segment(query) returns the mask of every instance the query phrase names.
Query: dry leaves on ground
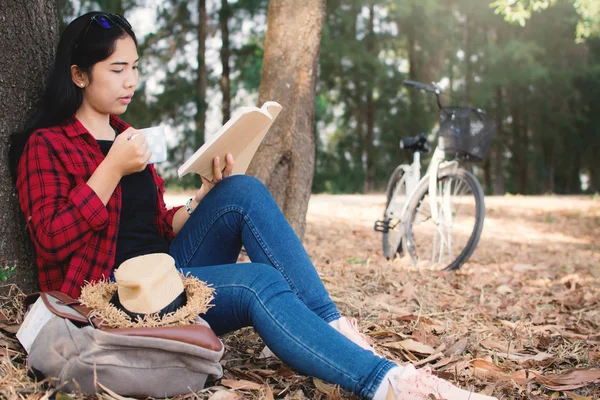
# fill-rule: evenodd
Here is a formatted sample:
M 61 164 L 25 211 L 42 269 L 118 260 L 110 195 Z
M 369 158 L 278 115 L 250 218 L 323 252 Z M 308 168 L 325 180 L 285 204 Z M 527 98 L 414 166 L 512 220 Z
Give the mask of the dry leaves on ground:
M 383 213 L 383 195 L 353 196 L 318 196 L 311 198 L 305 244 L 331 296 L 345 315 L 358 318 L 363 332 L 372 337 L 379 353 L 400 363 L 411 362 L 419 366 L 430 365 L 436 374 L 457 384 L 505 399 L 596 399 L 600 396 L 600 351 L 600 200 L 587 197 L 486 197 L 487 214 L 482 239 L 472 259 L 457 272 L 416 271 L 405 258 L 388 262 L 381 254 L 380 234 L 372 230 L 373 223 Z M 335 386 L 294 372 L 276 358 L 259 356 L 264 345 L 255 332 L 247 327 L 226 337 L 225 377 L 202 391 L 177 399 L 343 399 L 355 397 Z M 18 396 L 40 399 L 47 392 L 27 379 L 23 372 L 24 358 L 8 324 L 0 318 L 0 343 L 5 352 L 0 358 L 0 396 L 11 398 Z M 19 317 L 15 308 L 3 304 L 0 310 L 9 313 L 13 320 Z

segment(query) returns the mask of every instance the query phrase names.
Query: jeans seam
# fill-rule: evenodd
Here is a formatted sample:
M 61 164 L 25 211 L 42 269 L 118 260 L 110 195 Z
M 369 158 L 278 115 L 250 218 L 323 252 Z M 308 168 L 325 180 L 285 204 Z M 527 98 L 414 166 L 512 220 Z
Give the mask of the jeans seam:
M 304 302 L 304 299 L 290 278 L 285 272 L 268 248 L 252 222 L 247 212 L 242 207 L 236 206 L 230 206 L 224 208 L 215 214 L 202 231 L 199 240 L 196 241 L 195 246 L 190 246 L 193 250 L 189 254 L 184 261 L 184 265 L 180 268 L 188 268 L 189 263 L 198 250 L 204 238 L 215 222 L 226 213 L 233 212 L 239 213 L 247 224 L 260 247 L 265 253 L 267 257 L 271 262 L 273 266 L 284 278 L 290 287 L 299 299 Z M 335 316 L 340 313 L 338 312 L 331 315 Z
M 329 323 L 340 318 L 341 318 L 341 314 L 337 311 L 336 311 L 324 317 L 323 318 L 324 321 L 328 323 Z
M 351 376 L 347 375 L 347 373 L 339 369 L 334 365 L 330 363 L 326 360 L 320 356 L 320 354 L 313 351 L 288 332 L 288 330 L 282 325 L 281 325 L 270 311 L 264 304 L 257 292 L 252 288 L 248 286 L 244 285 L 236 284 L 231 285 L 220 285 L 214 289 L 222 288 L 239 287 L 246 289 L 251 292 L 255 297 L 263 309 L 280 328 L 284 332 L 294 341 L 300 346 L 304 348 L 312 354 L 312 355 L 326 363 L 329 367 L 341 374 L 345 376 L 355 384 L 355 385 L 360 383 L 360 380 L 356 380 Z
M 195 246 L 189 246 L 194 249 L 189 254 L 184 261 L 184 266 L 181 268 L 188 268 L 189 263 L 198 250 L 206 235 L 215 222 L 222 216 L 228 212 L 237 211 L 241 213 L 238 207 L 231 206 L 223 209 L 214 215 L 205 228 L 201 232 L 200 238 L 196 241 Z
M 243 216 L 244 220 L 250 229 L 253 235 L 273 265 L 281 274 L 294 292 L 298 298 L 304 302 L 304 300 L 295 286 L 293 282 L 281 267 L 277 261 L 274 256 L 268 249 L 264 241 L 253 224 L 250 218 L 247 213 L 240 209 L 239 213 Z

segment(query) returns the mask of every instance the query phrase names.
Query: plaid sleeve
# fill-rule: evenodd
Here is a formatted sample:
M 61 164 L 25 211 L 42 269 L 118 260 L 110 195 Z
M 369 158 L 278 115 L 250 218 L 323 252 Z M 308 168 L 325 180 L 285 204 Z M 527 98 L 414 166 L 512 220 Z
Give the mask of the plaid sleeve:
M 41 133 L 34 133 L 28 142 L 20 161 L 17 185 L 22 210 L 24 214 L 34 243 L 40 255 L 55 262 L 66 260 L 93 235 L 93 232 L 103 229 L 108 224 L 108 211 L 98 196 L 85 182 L 76 184 L 65 168 L 61 159 L 69 156 L 66 154 L 60 154 L 54 150 L 50 140 Z

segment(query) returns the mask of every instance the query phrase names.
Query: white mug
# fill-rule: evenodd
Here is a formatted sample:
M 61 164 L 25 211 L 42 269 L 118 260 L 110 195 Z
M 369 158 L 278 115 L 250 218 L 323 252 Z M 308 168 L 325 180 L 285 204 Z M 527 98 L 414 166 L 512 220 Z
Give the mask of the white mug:
M 162 162 L 167 160 L 167 146 L 165 130 L 163 126 L 158 126 L 156 127 L 147 128 L 139 130 L 144 136 L 148 144 L 148 148 L 151 150 L 152 154 L 148 162 L 150 164 Z

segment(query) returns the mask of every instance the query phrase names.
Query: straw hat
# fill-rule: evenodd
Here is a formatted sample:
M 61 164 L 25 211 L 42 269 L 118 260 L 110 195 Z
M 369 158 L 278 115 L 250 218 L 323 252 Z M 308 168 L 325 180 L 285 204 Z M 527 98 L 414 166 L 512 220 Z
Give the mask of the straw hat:
M 100 318 L 104 326 L 113 328 L 174 325 L 194 323 L 198 315 L 205 313 L 209 309 L 214 290 L 195 277 L 186 277 L 177 271 L 174 259 L 167 253 L 153 253 L 132 258 L 122 263 L 114 272 L 115 282 L 100 281 L 83 287 L 80 297 L 81 303 L 94 310 L 96 316 Z

